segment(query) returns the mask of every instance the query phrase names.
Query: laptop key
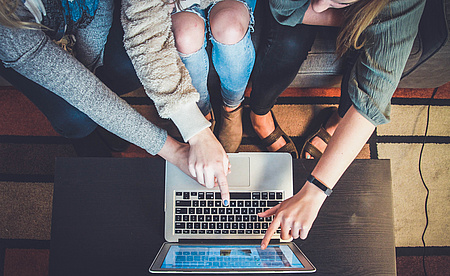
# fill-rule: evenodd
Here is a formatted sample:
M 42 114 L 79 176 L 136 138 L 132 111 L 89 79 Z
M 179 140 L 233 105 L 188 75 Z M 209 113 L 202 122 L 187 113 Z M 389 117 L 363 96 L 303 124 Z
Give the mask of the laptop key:
M 260 192 L 253 192 L 252 195 L 252 199 L 255 200 L 259 200 L 260 198 Z
M 176 223 L 175 224 L 175 229 L 184 229 L 185 227 L 185 223 L 183 222 L 178 222 Z
M 231 192 L 230 195 L 230 199 L 251 199 L 251 193 L 249 192 Z
M 175 206 L 180 207 L 191 207 L 191 201 L 187 200 L 176 200 L 175 205 Z
M 187 208 L 175 208 L 175 214 L 187 214 L 188 210 Z

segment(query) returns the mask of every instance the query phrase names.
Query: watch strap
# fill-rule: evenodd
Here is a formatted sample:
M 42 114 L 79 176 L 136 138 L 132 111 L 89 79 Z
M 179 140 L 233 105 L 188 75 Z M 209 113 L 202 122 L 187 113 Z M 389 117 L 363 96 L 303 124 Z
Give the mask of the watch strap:
M 333 191 L 333 190 L 329 188 L 317 179 L 312 175 L 311 174 L 307 177 L 307 181 L 313 184 L 323 191 L 328 196 L 330 196 Z

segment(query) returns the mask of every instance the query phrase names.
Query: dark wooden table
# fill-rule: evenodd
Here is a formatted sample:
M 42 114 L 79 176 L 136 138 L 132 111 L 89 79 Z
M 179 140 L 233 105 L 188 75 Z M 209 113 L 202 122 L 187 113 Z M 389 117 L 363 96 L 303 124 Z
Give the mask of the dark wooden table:
M 55 178 L 50 258 L 50 275 L 149 275 L 148 268 L 163 242 L 164 161 L 158 158 L 57 158 Z M 309 236 L 305 241 L 295 241 L 318 269 L 314 275 L 396 275 L 395 248 L 393 230 L 393 215 L 390 164 L 389 160 L 355 160 L 339 182 L 332 195 L 324 204 Z M 294 160 L 294 192 L 298 191 L 315 162 L 311 160 Z

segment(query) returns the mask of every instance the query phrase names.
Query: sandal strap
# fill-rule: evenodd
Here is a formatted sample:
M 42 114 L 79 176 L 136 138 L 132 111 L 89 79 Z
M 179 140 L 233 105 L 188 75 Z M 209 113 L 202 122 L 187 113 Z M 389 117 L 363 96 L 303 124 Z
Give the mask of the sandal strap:
M 279 139 L 284 133 L 281 128 L 277 125 L 274 131 L 265 138 L 261 140 L 261 144 L 263 147 L 267 147 L 271 145 Z
M 320 138 L 327 144 L 328 144 L 330 139 L 331 139 L 331 136 L 323 127 L 322 125 L 316 135 Z
M 289 153 L 294 156 L 293 157 L 297 159 L 298 158 L 298 154 L 297 150 L 295 146 L 292 142 L 287 142 L 286 144 L 276 151 L 279 152 L 285 152 Z
M 308 152 L 314 159 L 318 159 L 322 156 L 322 152 L 319 150 L 313 145 L 309 142 L 307 142 L 304 147 L 304 152 Z

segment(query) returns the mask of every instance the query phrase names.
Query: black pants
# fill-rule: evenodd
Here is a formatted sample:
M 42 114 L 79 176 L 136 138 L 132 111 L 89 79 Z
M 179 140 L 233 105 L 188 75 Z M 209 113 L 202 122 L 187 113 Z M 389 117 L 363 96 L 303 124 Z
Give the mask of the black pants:
M 256 60 L 251 80 L 252 82 L 252 90 L 250 98 L 250 106 L 252 111 L 258 115 L 265 115 L 271 110 L 280 94 L 289 86 L 296 76 L 302 63 L 306 60 L 308 54 L 315 39 L 317 32 L 321 27 L 301 24 L 292 27 L 279 24 L 273 17 L 269 9 L 267 0 L 259 3 L 266 6 L 258 8 L 256 12 L 264 13 L 258 18 L 264 18 L 263 26 L 260 26 L 260 38 L 254 43 L 258 43 Z M 358 57 L 359 52 L 355 51 L 349 51 L 345 57 L 344 75 L 342 82 L 339 115 L 343 116 L 352 104 L 347 92 L 348 82 L 351 70 Z M 259 20 L 258 24 L 262 24 Z

